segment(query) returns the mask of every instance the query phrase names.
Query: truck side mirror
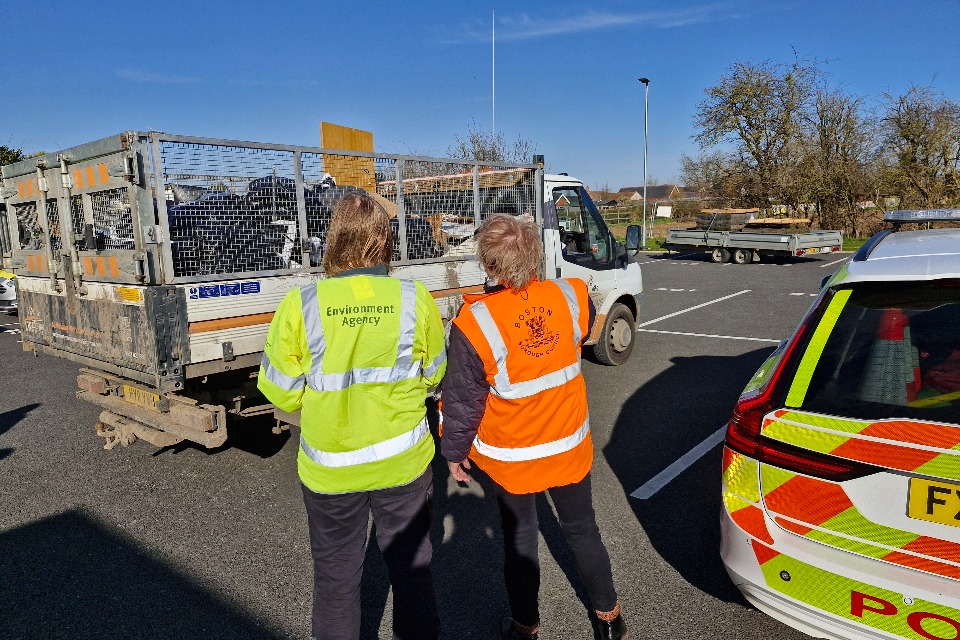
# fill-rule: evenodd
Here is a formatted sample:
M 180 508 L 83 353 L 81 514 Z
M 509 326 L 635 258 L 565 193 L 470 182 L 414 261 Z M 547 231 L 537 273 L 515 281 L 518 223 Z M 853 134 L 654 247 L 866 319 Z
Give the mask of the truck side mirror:
M 634 256 L 639 252 L 641 244 L 641 229 L 639 225 L 628 225 L 626 232 L 625 246 L 628 254 Z

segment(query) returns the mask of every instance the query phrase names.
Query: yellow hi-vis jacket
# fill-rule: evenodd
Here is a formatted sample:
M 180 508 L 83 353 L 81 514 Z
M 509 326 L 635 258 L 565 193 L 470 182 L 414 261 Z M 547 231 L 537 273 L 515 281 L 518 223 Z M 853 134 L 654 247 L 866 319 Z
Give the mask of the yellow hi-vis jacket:
M 428 389 L 439 384 L 446 370 L 445 336 L 439 311 L 428 290 L 419 282 L 386 277 L 386 268 L 354 269 L 290 292 L 282 301 L 270 325 L 257 386 L 274 405 L 290 413 L 301 409 L 301 434 L 297 468 L 303 485 L 315 492 L 330 494 L 372 490 L 408 484 L 424 472 L 434 454 L 434 443 L 427 424 L 425 402 Z

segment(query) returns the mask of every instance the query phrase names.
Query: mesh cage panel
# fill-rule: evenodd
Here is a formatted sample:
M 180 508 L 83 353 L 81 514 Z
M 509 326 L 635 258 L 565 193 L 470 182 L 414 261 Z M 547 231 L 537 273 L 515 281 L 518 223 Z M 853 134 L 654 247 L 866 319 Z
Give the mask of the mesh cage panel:
M 299 250 L 298 216 L 292 152 L 251 148 L 163 141 L 161 146 L 174 274 L 178 277 L 298 268 Z
M 40 250 L 45 246 L 42 227 L 39 222 L 36 202 L 26 202 L 24 203 L 14 204 L 15 213 L 18 227 L 20 249 L 27 250 Z
M 126 187 L 97 192 L 91 195 L 93 221 L 97 247 L 98 251 L 111 249 L 122 250 L 133 250 L 135 246 L 133 224 L 128 191 Z
M 58 251 L 62 248 L 62 241 L 60 225 L 58 202 L 56 199 L 48 199 L 46 202 L 46 213 L 49 230 L 50 245 L 53 250 Z
M 70 199 L 70 211 L 71 227 L 73 232 L 74 238 L 82 238 L 86 221 L 85 222 L 83 199 L 81 195 L 73 195 Z

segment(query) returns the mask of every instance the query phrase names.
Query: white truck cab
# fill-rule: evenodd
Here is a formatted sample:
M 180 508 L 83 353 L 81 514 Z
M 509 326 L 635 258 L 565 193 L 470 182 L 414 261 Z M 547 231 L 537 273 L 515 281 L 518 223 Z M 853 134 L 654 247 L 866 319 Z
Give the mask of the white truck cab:
M 544 181 L 543 236 L 546 257 L 545 272 L 548 277 L 576 277 L 584 280 L 597 310 L 597 318 L 587 344 L 593 345 L 595 356 L 602 364 L 619 365 L 629 358 L 635 339 L 640 297 L 643 290 L 640 268 L 625 247 L 615 240 L 581 181 L 563 174 L 545 174 Z

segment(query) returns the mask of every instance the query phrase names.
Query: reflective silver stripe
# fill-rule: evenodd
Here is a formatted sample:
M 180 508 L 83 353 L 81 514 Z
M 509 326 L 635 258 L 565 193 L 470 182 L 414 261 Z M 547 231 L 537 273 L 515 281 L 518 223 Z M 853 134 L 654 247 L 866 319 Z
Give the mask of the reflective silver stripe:
M 485 303 L 481 301 L 470 307 L 475 319 L 493 354 L 497 367 L 491 393 L 505 399 L 518 399 L 535 395 L 543 391 L 560 386 L 574 379 L 580 374 L 581 366 L 579 358 L 573 363 L 559 370 L 528 381 L 512 383 L 506 366 L 507 348 L 502 336 Z M 573 286 L 563 280 L 554 280 L 561 290 L 568 305 L 574 325 L 574 343 L 578 348 L 582 335 L 579 322 L 579 306 Z
M 439 368 L 442 365 L 447 361 L 447 355 L 445 349 L 442 349 L 441 351 L 427 367 L 423 371 L 423 375 L 427 377 L 432 376 Z
M 397 359 L 397 367 L 411 364 L 413 360 L 413 351 L 416 326 L 416 286 L 414 281 L 408 280 L 400 280 L 401 288 L 400 319 L 400 326 Z
M 305 380 L 303 375 L 292 377 L 285 374 L 276 368 L 272 366 L 268 355 L 264 352 L 261 363 L 265 377 L 274 385 L 286 391 L 298 390 L 303 388 Z
M 528 381 L 491 388 L 491 392 L 502 398 L 511 400 L 529 397 L 546 390 L 560 386 L 577 377 L 581 371 L 581 367 L 579 357 L 577 361 L 559 370 Z
M 305 379 L 308 385 L 316 391 L 341 391 L 354 384 L 369 383 L 387 383 L 396 382 L 421 376 L 422 362 L 413 362 L 413 351 L 416 328 L 416 283 L 409 280 L 400 280 L 401 294 L 397 360 L 393 367 L 356 368 L 340 373 L 323 373 L 322 363 L 325 347 L 325 339 L 321 319 L 315 284 L 301 289 L 303 317 L 308 346 L 312 359 L 311 368 Z
M 502 448 L 489 445 L 481 441 L 478 436 L 473 443 L 478 453 L 489 458 L 504 462 L 520 462 L 540 459 L 570 451 L 580 444 L 589 435 L 589 415 L 582 426 L 573 434 L 557 440 L 532 446 L 511 448 Z
M 421 440 L 429 435 L 429 428 L 426 416 L 414 429 L 384 441 L 356 450 L 344 452 L 329 452 L 321 451 L 310 446 L 301 435 L 300 442 L 301 449 L 311 460 L 322 466 L 337 468 L 352 466 L 383 460 L 400 454 L 416 446 Z
M 322 371 L 322 357 L 325 350 L 325 338 L 321 321 L 317 293 L 317 284 L 313 283 L 300 289 L 302 304 L 302 311 L 305 332 L 308 348 L 311 355 L 311 362 L 310 375 Z
M 474 317 L 493 354 L 497 369 L 495 376 L 495 384 L 491 391 L 495 393 L 497 388 L 506 388 L 510 386 L 510 381 L 506 366 L 507 349 L 498 327 L 484 302 L 480 301 L 470 307 Z
M 582 333 L 579 322 L 579 316 L 580 308 L 575 291 L 571 285 L 566 281 L 562 279 L 552 280 L 560 288 L 567 302 L 573 322 L 574 328 L 574 342 L 578 347 L 582 338 Z

